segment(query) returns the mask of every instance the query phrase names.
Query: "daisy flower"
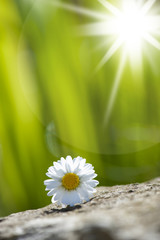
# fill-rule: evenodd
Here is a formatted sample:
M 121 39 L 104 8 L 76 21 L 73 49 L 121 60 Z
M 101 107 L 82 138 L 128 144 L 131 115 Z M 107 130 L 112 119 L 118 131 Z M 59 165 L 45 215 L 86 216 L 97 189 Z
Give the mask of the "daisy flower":
M 78 203 L 83 203 L 84 201 L 88 201 L 89 199 L 93 197 L 93 195 L 96 191 L 97 190 L 93 188 L 99 184 L 99 182 L 98 181 L 93 179 L 98 175 L 96 173 L 95 175 L 94 167 L 90 164 L 86 163 L 86 159 L 79 157 L 72 159 L 72 157 L 71 156 L 67 156 L 65 160 L 62 156 L 62 158 L 56 162 L 53 162 L 53 166 L 49 167 L 48 172 L 45 174 L 52 179 L 45 180 L 44 183 L 46 185 L 46 189 L 44 190 L 50 191 L 46 194 L 49 196 L 53 196 L 52 199 L 52 203 L 57 203 L 58 205 L 62 205 L 62 207 L 66 207 L 68 205 L 73 206 Z

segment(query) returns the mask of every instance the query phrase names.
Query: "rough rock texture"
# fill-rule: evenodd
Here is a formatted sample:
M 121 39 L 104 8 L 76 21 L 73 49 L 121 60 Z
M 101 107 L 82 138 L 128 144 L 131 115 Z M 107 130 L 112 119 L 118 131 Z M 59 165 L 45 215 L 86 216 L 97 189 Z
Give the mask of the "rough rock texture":
M 14 214 L 4 218 L 0 218 L 0 239 L 21 240 L 71 240 L 150 240 L 160 240 L 160 178 L 158 178 L 149 182 L 140 184 L 134 184 L 109 187 L 101 187 L 97 188 L 97 193 L 93 199 L 87 203 L 73 207 L 62 209 L 53 204 L 37 210 L 30 210 Z

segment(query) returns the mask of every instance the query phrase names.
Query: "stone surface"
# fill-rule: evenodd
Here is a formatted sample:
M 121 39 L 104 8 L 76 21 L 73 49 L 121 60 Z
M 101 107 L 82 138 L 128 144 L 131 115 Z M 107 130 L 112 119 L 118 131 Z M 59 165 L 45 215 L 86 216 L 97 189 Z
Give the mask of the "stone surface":
M 149 182 L 140 184 L 134 184 L 109 187 L 101 187 L 97 188 L 97 192 L 94 198 L 90 201 L 81 205 L 77 205 L 71 208 L 62 209 L 53 204 L 40 209 L 27 211 L 14 214 L 4 218 L 0 218 L 0 240 L 4 240 L 8 239 L 13 240 L 43 240 L 41 239 L 50 240 L 119 240 L 160 240 L 160 178 L 158 178 Z

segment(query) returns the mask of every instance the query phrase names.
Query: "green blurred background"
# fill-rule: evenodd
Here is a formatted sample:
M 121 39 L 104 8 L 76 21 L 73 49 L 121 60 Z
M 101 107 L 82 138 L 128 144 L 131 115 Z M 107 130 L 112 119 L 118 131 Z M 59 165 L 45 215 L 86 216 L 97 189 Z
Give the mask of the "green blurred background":
M 0 15 L 0 151 L 0 216 L 27 209 L 37 208 L 51 203 L 44 190 L 43 181 L 47 178 L 45 174 L 49 166 L 60 157 L 70 155 L 74 157 L 79 155 L 85 158 L 94 165 L 101 185 L 110 185 L 144 181 L 159 175 L 160 171 L 160 98 L 159 88 L 160 72 L 159 64 L 160 60 L 160 52 L 147 44 L 144 46 L 143 69 L 133 71 L 127 61 L 113 108 L 108 122 L 104 126 L 104 119 L 113 83 L 118 67 L 121 54 L 121 49 L 112 57 L 108 63 L 95 74 L 94 70 L 109 46 L 98 49 L 100 37 L 78 37 L 75 30 L 78 25 L 85 23 L 92 22 L 91 18 L 57 8 L 52 5 L 52 1 L 1 0 Z M 102 7 L 95 1 L 72 1 L 73 4 L 102 11 Z

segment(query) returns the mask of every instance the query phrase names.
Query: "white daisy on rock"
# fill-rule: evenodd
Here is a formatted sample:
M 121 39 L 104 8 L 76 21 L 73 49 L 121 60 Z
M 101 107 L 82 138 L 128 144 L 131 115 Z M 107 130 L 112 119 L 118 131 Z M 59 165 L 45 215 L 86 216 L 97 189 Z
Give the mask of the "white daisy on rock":
M 52 179 L 45 180 L 44 183 L 46 185 L 46 189 L 44 190 L 50 191 L 46 194 L 49 196 L 53 196 L 52 199 L 52 203 L 57 203 L 58 205 L 62 205 L 62 207 L 66 207 L 68 205 L 73 206 L 78 203 L 83 203 L 84 201 L 88 201 L 89 199 L 93 197 L 93 195 L 96 191 L 96 189 L 94 189 L 99 183 L 98 181 L 93 179 L 98 175 L 96 173 L 95 175 L 94 167 L 90 164 L 85 162 L 87 160 L 79 156 L 73 159 L 72 158 L 71 156 L 67 156 L 65 160 L 62 156 L 62 158 L 56 162 L 53 162 L 53 166 L 49 167 L 47 172 L 46 175 Z

